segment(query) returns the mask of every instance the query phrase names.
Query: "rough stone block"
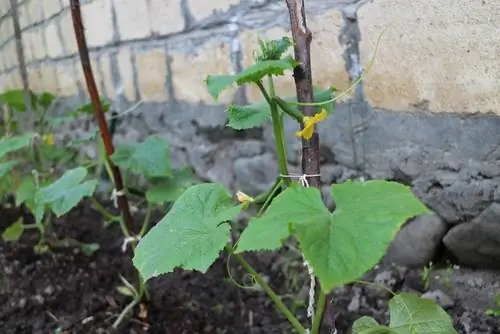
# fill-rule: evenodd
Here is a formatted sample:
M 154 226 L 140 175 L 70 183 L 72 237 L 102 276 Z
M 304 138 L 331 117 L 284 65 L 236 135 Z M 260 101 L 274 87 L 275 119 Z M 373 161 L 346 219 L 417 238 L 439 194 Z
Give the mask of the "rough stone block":
M 21 29 L 23 29 L 30 25 L 31 25 L 32 22 L 28 12 L 28 8 L 26 4 L 24 4 L 18 7 L 18 9 L 19 22 Z
M 229 9 L 232 5 L 236 5 L 240 3 L 240 0 L 214 0 L 210 1 L 200 0 L 189 0 L 188 2 L 189 8 L 192 14 L 196 20 L 201 20 L 211 15 L 215 12 L 225 11 Z
M 151 34 L 150 24 L 148 14 L 148 6 L 146 1 L 114 0 L 114 5 L 119 33 L 121 40 L 125 40 L 145 38 Z
M 39 88 L 43 91 L 46 91 L 54 93 L 58 92 L 59 86 L 58 79 L 56 70 L 56 66 L 53 64 L 42 64 L 39 69 L 40 83 L 41 87 Z
M 113 38 L 113 28 L 112 7 L 111 0 L 98 0 L 100 1 L 95 1 L 85 4 L 81 7 L 82 11 L 83 21 L 88 45 L 91 47 L 102 46 L 111 42 Z
M 373 106 L 395 110 L 405 110 L 414 106 L 431 111 L 482 112 L 492 111 L 498 114 L 499 110 L 498 98 L 500 94 L 500 69 L 498 60 L 500 40 L 497 23 L 500 18 L 497 1 L 469 1 L 451 6 L 447 0 L 428 1 L 424 0 L 413 1 L 404 6 L 398 0 L 382 0 L 365 4 L 359 11 L 358 19 L 362 37 L 360 46 L 362 54 L 363 64 L 367 64 L 374 51 L 377 39 L 384 29 L 389 26 L 381 42 L 376 58 L 376 62 L 364 80 L 366 93 Z
M 13 31 L 13 22 L 11 17 L 10 16 L 5 18 L 4 19 L 1 24 L 1 34 L 2 38 L 8 38 L 9 36 L 13 36 L 14 32 Z
M 166 79 L 167 74 L 166 63 L 166 57 L 164 49 L 155 49 L 142 53 L 136 53 L 136 68 L 138 75 L 138 82 L 141 95 L 141 99 L 148 101 L 150 100 L 157 101 L 163 101 L 167 100 Z
M 61 10 L 61 4 L 59 0 L 43 0 L 41 2 L 43 9 L 44 15 L 44 19 L 50 18 Z
M 28 63 L 32 61 L 34 57 L 33 54 L 32 44 L 31 42 L 32 38 L 32 34 L 31 30 L 29 30 L 23 34 L 22 39 L 23 50 L 24 54 L 25 60 Z
M 47 45 L 47 53 L 50 58 L 55 58 L 64 55 L 64 51 L 63 46 L 58 33 L 58 29 L 60 29 L 59 24 L 57 20 L 51 20 L 45 29 L 45 38 Z
M 75 76 L 76 72 L 75 69 L 75 65 L 73 61 L 66 61 L 63 63 L 59 63 L 56 67 L 56 73 L 58 80 L 58 94 L 62 96 L 74 96 L 78 94 L 78 87 L 76 83 Z
M 231 102 L 236 89 L 229 89 L 223 92 L 219 98 L 219 102 L 215 102 L 208 92 L 204 81 L 209 74 L 217 75 L 231 73 L 232 69 L 229 46 L 225 44 L 214 45 L 213 43 L 208 43 L 198 50 L 197 54 L 188 54 L 177 52 L 171 54 L 172 60 L 171 67 L 172 69 L 173 83 L 175 94 L 175 98 L 187 102 L 198 103 L 202 102 L 207 104 L 224 103 Z
M 185 24 L 181 8 L 181 1 L 161 0 L 150 0 L 149 9 L 149 19 L 152 31 L 157 34 L 164 35 L 176 32 L 183 30 Z
M 76 54 L 78 51 L 75 35 L 72 23 L 71 13 L 68 11 L 60 15 L 60 25 L 61 29 L 62 43 L 67 54 Z
M 39 1 L 34 0 L 36 1 L 31 0 L 33 1 L 28 2 L 27 6 L 30 19 L 32 24 L 35 24 L 39 22 L 43 21 L 44 18 L 43 5 L 41 6 Z M 43 2 L 47 1 L 48 0 L 43 0 Z
M 100 61 L 101 79 L 103 86 L 103 92 L 105 92 L 108 98 L 113 99 L 115 99 L 116 95 L 115 87 L 114 86 L 111 68 L 111 61 L 108 54 L 105 54 L 101 56 Z
M 44 31 L 42 28 L 36 27 L 38 28 L 33 28 L 31 31 L 31 37 L 30 37 L 33 50 L 33 54 L 34 58 L 35 59 L 39 60 L 45 58 L 47 55 L 45 43 L 44 38 Z
M 132 57 L 131 50 L 125 47 L 121 47 L 117 55 L 117 59 L 121 82 L 120 83 L 123 87 L 123 91 L 124 95 L 129 101 L 133 101 L 136 99 L 134 77 L 134 68 L 132 62 Z

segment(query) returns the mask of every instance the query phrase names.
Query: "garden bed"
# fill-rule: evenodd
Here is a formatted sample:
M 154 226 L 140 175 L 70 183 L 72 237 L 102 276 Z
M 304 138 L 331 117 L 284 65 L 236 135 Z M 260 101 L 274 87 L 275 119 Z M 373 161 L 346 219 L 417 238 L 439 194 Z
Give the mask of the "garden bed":
M 55 221 L 55 231 L 59 234 L 85 242 L 97 242 L 102 248 L 90 257 L 77 250 L 67 248 L 39 255 L 34 253 L 32 248 L 36 241 L 36 234 L 26 233 L 18 243 L 0 242 L 0 325 L 1 333 L 31 334 L 54 333 L 112 333 L 111 325 L 128 300 L 115 290 L 120 283 L 119 276 L 133 277 L 134 273 L 130 260 L 131 254 L 122 252 L 122 241 L 118 226 L 104 228 L 100 215 L 85 205 L 80 205 L 63 219 Z M 151 280 L 149 284 L 151 300 L 145 307 L 135 310 L 134 315 L 125 322 L 117 333 L 293 333 L 292 329 L 263 293 L 254 289 L 249 291 L 235 286 L 228 278 L 226 263 L 227 257 L 220 257 L 206 275 L 179 270 L 173 274 Z M 347 329 L 353 321 L 363 315 L 371 315 L 380 320 L 386 319 L 386 307 L 388 298 L 367 287 L 359 286 L 348 286 L 337 291 L 334 306 L 330 308 L 327 320 L 334 320 L 339 334 L 348 333 Z M 270 284 L 283 295 L 292 278 L 280 263 L 288 264 L 288 268 L 300 268 L 300 263 L 282 262 L 283 255 L 267 253 L 249 256 L 250 262 L 269 279 Z M 500 321 L 484 316 L 482 312 L 467 311 L 459 304 L 447 310 L 454 316 L 456 328 L 462 333 L 500 333 Z M 421 282 L 412 271 L 406 271 L 398 287 L 404 290 L 422 291 Z M 16 220 L 20 213 L 15 209 L 3 209 L 0 218 L 0 232 Z M 468 312 L 472 326 L 467 332 L 463 327 L 464 312 Z M 238 282 L 244 281 L 244 274 L 236 269 L 233 274 Z M 299 318 L 305 323 L 305 312 Z M 231 269 L 238 266 L 231 262 Z M 326 327 L 323 333 L 331 333 Z

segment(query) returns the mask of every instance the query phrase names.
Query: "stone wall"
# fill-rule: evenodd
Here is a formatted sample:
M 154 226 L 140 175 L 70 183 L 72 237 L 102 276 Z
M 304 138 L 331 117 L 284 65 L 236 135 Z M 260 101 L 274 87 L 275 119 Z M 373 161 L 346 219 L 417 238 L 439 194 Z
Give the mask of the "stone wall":
M 348 88 L 350 79 L 357 77 L 373 55 L 377 39 L 387 26 L 374 66 L 352 96 L 339 104 L 333 116 L 319 128 L 323 161 L 322 173 L 325 183 L 338 182 L 355 177 L 392 179 L 411 185 L 420 198 L 437 214 L 437 224 L 420 218 L 428 226 L 434 226 L 434 248 L 443 239 L 449 250 L 465 264 L 498 267 L 500 262 L 500 230 L 495 201 L 500 201 L 500 117 L 500 33 L 500 3 L 493 1 L 416 0 L 404 3 L 394 0 L 306 0 L 309 24 L 313 33 L 312 54 L 314 83 L 324 87 Z M 81 1 L 93 66 L 102 94 L 112 100 L 121 114 L 115 139 L 119 141 L 136 141 L 156 132 L 169 139 L 175 163 L 192 165 L 200 176 L 253 194 L 265 190 L 276 176 L 272 132 L 269 126 L 245 132 L 236 132 L 225 127 L 226 117 L 222 104 L 259 101 L 258 91 L 253 87 L 229 91 L 216 104 L 209 96 L 202 81 L 207 75 L 238 71 L 251 63 L 258 36 L 277 38 L 289 33 L 287 12 L 284 0 L 160 0 L 140 1 L 118 0 Z M 74 39 L 68 0 L 25 0 L 20 2 L 19 15 L 31 89 L 51 91 L 67 98 L 68 103 L 88 101 Z M 5 2 L 0 7 L 0 79 L 4 89 L 21 87 L 12 28 L 11 12 Z M 290 163 L 299 168 L 300 142 L 292 136 L 297 127 L 293 122 L 286 122 Z M 294 94 L 293 81 L 288 77 L 279 81 L 278 90 L 284 94 Z M 89 130 L 88 124 L 80 124 L 65 132 L 76 135 Z M 419 262 L 430 260 L 421 256 Z

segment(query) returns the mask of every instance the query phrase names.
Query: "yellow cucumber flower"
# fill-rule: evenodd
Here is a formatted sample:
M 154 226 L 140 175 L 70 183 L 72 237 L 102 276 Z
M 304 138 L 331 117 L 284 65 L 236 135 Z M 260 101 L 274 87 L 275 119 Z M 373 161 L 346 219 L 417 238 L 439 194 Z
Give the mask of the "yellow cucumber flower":
M 326 109 L 321 109 L 323 110 L 319 113 L 318 113 L 311 117 L 305 116 L 303 119 L 304 128 L 301 130 L 296 132 L 295 135 L 299 137 L 301 137 L 307 140 L 309 140 L 312 138 L 316 124 L 326 119 L 328 115 Z
M 42 139 L 44 143 L 50 146 L 53 146 L 55 141 L 54 139 L 54 135 L 53 134 L 49 134 L 47 135 L 43 135 Z
M 255 201 L 254 198 L 246 194 L 241 191 L 238 191 L 236 194 L 236 196 L 239 202 L 240 202 L 247 205 Z

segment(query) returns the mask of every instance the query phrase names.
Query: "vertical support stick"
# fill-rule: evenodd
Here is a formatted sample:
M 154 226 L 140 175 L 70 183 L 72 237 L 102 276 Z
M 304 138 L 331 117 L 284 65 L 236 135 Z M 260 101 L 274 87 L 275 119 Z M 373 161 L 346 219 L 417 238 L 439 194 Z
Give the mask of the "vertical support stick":
M 114 147 L 112 141 L 112 137 L 106 121 L 92 69 L 86 40 L 83 25 L 79 0 L 70 0 L 73 25 L 81 62 L 88 92 L 90 96 L 98 123 L 101 135 L 106 152 L 106 158 L 112 174 L 117 195 L 117 204 L 122 216 L 123 221 L 129 232 L 133 232 L 133 222 L 128 201 L 123 188 L 123 181 L 121 173 L 119 169 L 109 158 L 114 153 Z

